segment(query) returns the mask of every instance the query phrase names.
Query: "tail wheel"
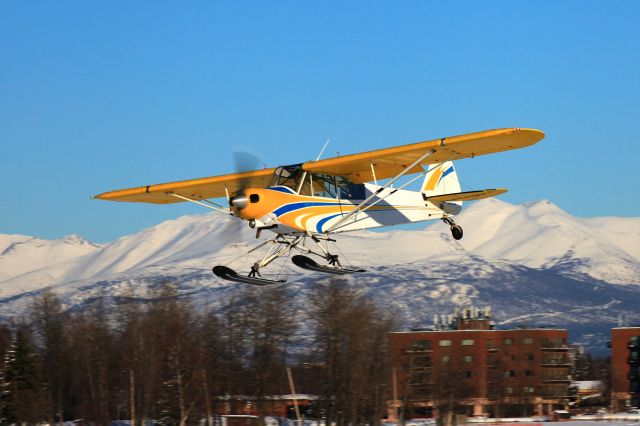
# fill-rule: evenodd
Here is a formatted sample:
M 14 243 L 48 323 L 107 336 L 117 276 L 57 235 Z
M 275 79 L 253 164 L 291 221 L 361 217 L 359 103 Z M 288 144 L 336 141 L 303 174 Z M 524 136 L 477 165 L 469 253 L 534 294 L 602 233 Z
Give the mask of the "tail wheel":
M 463 235 L 463 231 L 462 227 L 456 224 L 451 226 L 451 231 L 452 235 L 455 240 L 459 240 L 462 239 Z

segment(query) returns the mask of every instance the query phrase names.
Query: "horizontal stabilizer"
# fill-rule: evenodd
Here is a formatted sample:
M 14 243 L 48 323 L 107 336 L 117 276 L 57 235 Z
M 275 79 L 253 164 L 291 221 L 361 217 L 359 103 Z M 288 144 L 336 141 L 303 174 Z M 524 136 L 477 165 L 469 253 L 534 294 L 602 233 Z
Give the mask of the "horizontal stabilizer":
M 495 189 L 488 189 L 472 191 L 454 193 L 444 194 L 428 197 L 425 200 L 434 203 L 446 202 L 461 201 L 471 201 L 478 200 L 495 196 L 505 193 L 508 190 L 504 188 L 499 188 Z

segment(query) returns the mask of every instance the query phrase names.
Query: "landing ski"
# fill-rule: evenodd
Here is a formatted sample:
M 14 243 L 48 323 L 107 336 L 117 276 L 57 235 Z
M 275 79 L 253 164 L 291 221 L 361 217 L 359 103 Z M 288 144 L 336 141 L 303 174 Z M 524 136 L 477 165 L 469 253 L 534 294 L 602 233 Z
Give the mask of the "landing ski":
M 316 262 L 312 259 L 308 257 L 301 255 L 296 255 L 292 257 L 292 262 L 297 266 L 303 269 L 320 272 L 339 275 L 343 275 L 347 274 L 356 273 L 367 272 L 362 269 L 352 269 L 325 265 L 321 265 Z
M 253 285 L 262 286 L 272 284 L 277 284 L 285 282 L 285 280 L 274 280 L 266 279 L 258 277 L 252 277 L 240 275 L 232 269 L 225 266 L 215 266 L 212 270 L 215 275 L 223 279 L 230 281 L 248 284 Z

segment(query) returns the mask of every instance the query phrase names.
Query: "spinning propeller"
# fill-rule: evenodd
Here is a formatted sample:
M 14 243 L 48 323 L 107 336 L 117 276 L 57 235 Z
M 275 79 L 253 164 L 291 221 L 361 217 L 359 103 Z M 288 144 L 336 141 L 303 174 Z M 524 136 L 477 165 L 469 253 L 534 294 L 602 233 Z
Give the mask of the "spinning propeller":
M 236 173 L 240 173 L 259 169 L 260 162 L 259 158 L 254 155 L 247 152 L 238 151 L 233 153 Z M 229 197 L 229 206 L 233 215 L 238 216 L 238 212 L 247 206 L 249 202 L 248 196 L 245 192 L 247 185 L 246 181 L 241 180 L 239 183 L 239 188 L 236 193 Z

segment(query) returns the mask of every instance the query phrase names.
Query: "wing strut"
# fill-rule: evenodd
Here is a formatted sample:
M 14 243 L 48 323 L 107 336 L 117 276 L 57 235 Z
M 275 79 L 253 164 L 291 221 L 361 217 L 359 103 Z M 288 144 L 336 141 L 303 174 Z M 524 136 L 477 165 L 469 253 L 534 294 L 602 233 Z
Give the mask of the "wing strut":
M 430 172 L 427 170 L 417 175 L 413 178 L 399 187 L 394 189 L 385 195 L 381 197 L 377 200 L 361 209 L 360 212 L 363 212 L 377 204 L 383 201 L 391 195 L 398 191 L 403 189 L 420 178 L 424 176 Z M 459 158 L 459 156 L 453 156 L 448 159 L 438 164 L 438 166 L 445 163 L 447 161 L 452 161 Z M 336 230 L 347 225 L 346 223 L 342 223 L 333 230 Z
M 221 206 L 215 203 L 211 202 L 207 200 L 195 200 L 175 193 L 167 192 L 166 194 L 174 197 L 200 205 L 226 214 L 231 214 L 230 209 L 225 209 Z
M 405 168 L 388 182 L 373 193 L 359 204 L 357 205 L 355 209 L 350 212 L 329 228 L 325 233 L 329 233 L 331 232 L 344 223 L 361 210 L 367 203 L 380 194 L 384 190 L 389 187 L 410 170 L 419 164 L 425 159 L 437 151 L 433 148 L 432 148 L 415 161 L 410 166 Z

